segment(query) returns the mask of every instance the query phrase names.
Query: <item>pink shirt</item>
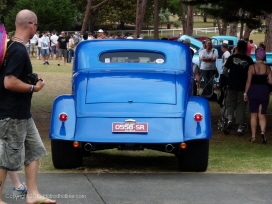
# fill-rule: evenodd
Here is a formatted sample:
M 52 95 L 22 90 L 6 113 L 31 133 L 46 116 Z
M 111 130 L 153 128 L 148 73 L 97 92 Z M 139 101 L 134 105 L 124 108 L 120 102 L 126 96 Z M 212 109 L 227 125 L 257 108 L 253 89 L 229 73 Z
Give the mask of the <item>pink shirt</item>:
M 251 50 L 251 46 L 248 42 L 247 44 L 247 48 L 246 55 L 250 57 Z
M 249 42 L 249 44 L 251 48 L 251 53 L 255 53 L 255 48 L 256 50 L 255 45 L 256 44 L 252 43 L 250 44 Z

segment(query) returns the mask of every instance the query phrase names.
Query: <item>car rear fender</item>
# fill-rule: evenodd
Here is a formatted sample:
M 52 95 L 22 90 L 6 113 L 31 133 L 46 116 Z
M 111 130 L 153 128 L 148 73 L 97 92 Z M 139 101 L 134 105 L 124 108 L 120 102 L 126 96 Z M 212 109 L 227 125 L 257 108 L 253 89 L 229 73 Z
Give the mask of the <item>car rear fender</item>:
M 211 125 L 210 110 L 209 102 L 204 98 L 191 96 L 193 97 L 189 97 L 188 103 L 186 111 L 185 121 L 184 130 L 184 141 L 196 139 L 211 139 L 212 133 Z M 194 119 L 194 115 L 196 114 L 198 113 L 202 114 L 203 118 L 200 122 L 196 122 Z
M 49 135 L 50 139 L 54 139 L 73 140 L 74 138 L 75 128 L 76 122 L 75 103 L 73 95 L 62 95 L 58 97 L 54 101 L 53 105 L 51 119 L 50 130 Z M 59 120 L 59 116 L 61 113 L 65 113 L 68 115 L 68 119 L 64 122 L 63 122 Z

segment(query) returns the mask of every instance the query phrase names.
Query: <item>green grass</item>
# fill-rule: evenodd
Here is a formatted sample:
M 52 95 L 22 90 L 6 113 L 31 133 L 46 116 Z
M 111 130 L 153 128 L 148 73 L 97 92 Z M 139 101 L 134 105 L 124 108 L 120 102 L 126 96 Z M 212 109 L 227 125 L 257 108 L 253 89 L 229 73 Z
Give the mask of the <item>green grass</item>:
M 33 95 L 32 108 L 33 117 L 49 154 L 41 159 L 40 172 L 113 172 L 117 173 L 124 172 L 130 173 L 151 172 L 178 172 L 178 160 L 174 155 L 166 153 L 151 150 L 139 151 L 129 151 L 107 150 L 93 152 L 90 157 L 85 158 L 83 166 L 77 169 L 58 170 L 53 167 L 51 157 L 50 141 L 48 137 L 51 109 L 54 99 L 61 94 L 71 94 L 71 73 L 72 67 L 70 63 L 65 66 L 57 66 L 57 60 L 50 60 L 50 65 L 42 65 L 42 61 L 36 59 L 32 59 L 34 71 L 39 74 L 45 80 L 46 84 L 42 91 Z M 272 130 L 271 107 L 269 103 L 267 127 L 267 131 L 268 145 L 262 145 L 260 137 L 258 137 L 256 143 L 252 144 L 248 142 L 251 136 L 249 129 L 248 133 L 240 137 L 236 136 L 234 131 L 228 136 L 224 135 L 221 131 L 217 130 L 217 122 L 220 112 L 219 105 L 214 101 L 210 102 L 211 108 L 211 117 L 213 125 L 213 138 L 210 142 L 210 151 L 208 173 L 218 173 L 222 172 L 231 173 L 272 173 L 271 150 L 272 152 L 272 138 L 271 134 Z M 249 114 L 246 119 L 249 121 Z

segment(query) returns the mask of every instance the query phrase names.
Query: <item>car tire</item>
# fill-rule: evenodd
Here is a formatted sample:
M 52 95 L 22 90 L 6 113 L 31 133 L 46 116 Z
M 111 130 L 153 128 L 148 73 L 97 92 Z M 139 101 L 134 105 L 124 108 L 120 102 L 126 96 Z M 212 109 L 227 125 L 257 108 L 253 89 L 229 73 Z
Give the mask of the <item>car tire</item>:
M 69 141 L 61 140 L 53 139 L 55 140 L 51 140 L 51 145 L 52 159 L 54 167 L 58 169 L 66 169 L 79 167 L 81 166 L 83 161 L 83 157 L 81 153 L 79 148 L 77 148 L 73 147 L 73 141 Z
M 181 171 L 188 172 L 203 172 L 207 170 L 208 163 L 209 145 L 209 140 L 207 139 L 196 139 L 198 140 L 194 140 L 188 141 L 186 142 L 187 146 L 185 149 L 180 149 L 179 152 L 179 168 Z

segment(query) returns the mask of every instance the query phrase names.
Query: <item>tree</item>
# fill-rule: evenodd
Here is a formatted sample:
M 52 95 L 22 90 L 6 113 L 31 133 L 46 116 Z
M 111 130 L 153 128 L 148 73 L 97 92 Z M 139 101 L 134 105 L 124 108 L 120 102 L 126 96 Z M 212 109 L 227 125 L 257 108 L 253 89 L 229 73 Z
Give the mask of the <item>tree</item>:
M 154 0 L 154 39 L 159 39 L 159 0 Z
M 7 0 L 0 0 L 0 20 L 1 18 L 0 22 L 3 23 L 3 13 L 6 9 L 7 8 L 6 1 Z
M 264 12 L 272 13 L 272 7 L 262 5 L 269 5 L 270 0 L 262 0 L 261 4 L 260 1 L 256 0 L 227 0 L 229 1 L 223 0 L 191 0 L 186 2 L 186 4 L 196 5 L 200 5 L 200 8 L 206 13 L 214 17 L 215 18 L 219 18 L 226 22 L 232 23 L 236 23 L 241 22 L 242 26 L 245 23 L 247 27 L 251 29 L 260 27 L 262 23 L 260 20 L 259 16 L 263 16 Z M 207 5 L 211 5 L 208 8 Z
M 38 18 L 39 30 L 52 30 L 60 28 L 62 30 L 69 29 L 73 25 L 75 21 L 76 9 L 75 5 L 69 0 L 48 0 L 41 3 L 40 0 L 17 0 L 15 5 L 10 11 L 7 18 L 5 20 L 8 30 L 14 30 L 15 28 L 14 21 L 17 13 L 21 10 L 26 8 L 35 12 Z
M 161 9 L 159 15 L 159 22 L 161 23 L 161 27 L 162 27 L 162 23 L 169 23 L 170 19 L 169 21 L 171 15 L 170 11 L 167 9 L 163 10 L 165 9 Z
M 266 21 L 265 39 L 266 51 L 268 52 L 272 52 L 272 13 L 265 13 Z
M 81 31 L 82 34 L 86 33 L 88 25 L 89 25 L 90 20 L 91 16 L 91 12 L 92 10 L 97 8 L 101 6 L 110 0 L 105 0 L 101 2 L 94 6 L 93 5 L 93 0 L 87 0 L 87 5 L 85 15 L 82 26 Z
M 139 35 L 141 30 L 142 30 L 143 23 L 146 11 L 147 1 L 148 0 L 137 0 L 137 9 L 136 13 L 135 34 L 138 36 Z

